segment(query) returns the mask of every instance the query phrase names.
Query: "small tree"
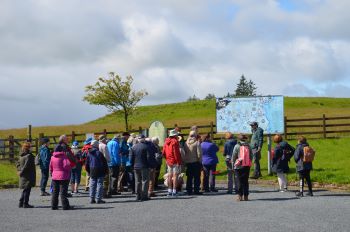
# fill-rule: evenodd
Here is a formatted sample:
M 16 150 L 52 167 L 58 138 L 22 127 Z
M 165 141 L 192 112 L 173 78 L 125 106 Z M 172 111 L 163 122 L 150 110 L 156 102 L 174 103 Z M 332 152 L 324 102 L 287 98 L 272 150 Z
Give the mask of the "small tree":
M 125 81 L 120 77 L 113 72 L 109 72 L 109 78 L 99 78 L 95 85 L 86 86 L 85 91 L 87 94 L 83 99 L 91 104 L 96 105 L 102 105 L 108 108 L 110 111 L 115 112 L 119 110 L 123 110 L 125 125 L 125 130 L 128 131 L 129 129 L 128 122 L 128 118 L 133 112 L 137 104 L 142 98 L 149 94 L 144 90 L 136 91 L 132 89 L 132 85 L 133 79 L 131 76 L 127 76 Z
M 208 100 L 216 99 L 216 96 L 214 94 L 210 94 L 210 93 L 203 99 Z
M 248 81 L 244 76 L 245 75 L 242 75 L 235 91 L 235 96 L 256 96 L 256 90 L 257 88 L 254 82 L 251 80 Z
M 195 95 L 191 96 L 193 97 L 190 96 L 187 100 L 188 102 L 192 101 L 196 101 L 201 100 Z

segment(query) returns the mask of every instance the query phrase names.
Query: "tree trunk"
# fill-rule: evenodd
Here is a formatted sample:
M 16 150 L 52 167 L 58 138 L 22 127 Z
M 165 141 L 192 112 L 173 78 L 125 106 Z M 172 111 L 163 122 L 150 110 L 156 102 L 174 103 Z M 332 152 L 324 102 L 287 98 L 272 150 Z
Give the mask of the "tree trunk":
M 125 131 L 128 132 L 129 131 L 128 124 L 128 114 L 126 110 L 124 108 L 124 113 L 125 127 Z

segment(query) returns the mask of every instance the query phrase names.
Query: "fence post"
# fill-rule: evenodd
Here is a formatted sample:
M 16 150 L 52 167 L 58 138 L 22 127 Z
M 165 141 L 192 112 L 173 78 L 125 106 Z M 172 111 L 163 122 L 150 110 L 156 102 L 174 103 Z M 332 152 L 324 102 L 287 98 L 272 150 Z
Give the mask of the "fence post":
M 214 132 L 213 127 L 213 123 L 211 120 L 210 125 L 210 139 L 213 140 L 214 138 Z
M 105 129 L 104 128 L 103 133 L 106 137 L 107 135 L 107 130 Z
M 75 136 L 75 131 L 72 131 L 71 136 L 72 141 L 73 143 L 76 139 L 75 140 L 76 134 Z
M 14 136 L 10 135 L 9 138 L 9 158 L 11 162 L 14 158 L 14 151 L 15 153 L 14 144 Z
M 327 134 L 326 127 L 326 117 L 324 113 L 323 116 L 323 138 L 326 138 L 327 137 L 326 132 Z
M 39 153 L 39 139 L 37 139 L 39 138 L 35 139 L 35 143 L 36 153 L 37 156 Z
M 287 130 L 287 116 L 285 116 L 284 119 L 284 134 L 285 140 L 289 140 L 287 138 L 288 133 Z
M 139 134 L 142 134 L 142 127 L 139 127 Z
M 32 140 L 32 125 L 28 125 L 27 132 L 27 137 L 29 142 L 33 141 Z

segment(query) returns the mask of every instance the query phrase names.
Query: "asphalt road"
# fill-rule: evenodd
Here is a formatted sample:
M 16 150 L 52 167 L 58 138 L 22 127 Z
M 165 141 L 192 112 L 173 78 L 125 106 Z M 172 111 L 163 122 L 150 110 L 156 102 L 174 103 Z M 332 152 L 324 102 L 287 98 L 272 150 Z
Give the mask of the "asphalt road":
M 269 187 L 251 186 L 250 202 L 238 202 L 234 201 L 235 196 L 226 194 L 224 188 L 216 194 L 209 193 L 202 196 L 181 196 L 177 198 L 167 198 L 163 192 L 158 193 L 158 197 L 146 202 L 134 202 L 134 196 L 126 193 L 106 200 L 107 204 L 93 205 L 89 204 L 89 196 L 85 193 L 70 199 L 70 204 L 76 206 L 75 210 L 67 211 L 59 210 L 53 212 L 50 208 L 50 197 L 40 197 L 38 188 L 32 191 L 30 203 L 36 207 L 32 209 L 18 209 L 18 201 L 20 194 L 20 189 L 0 190 L 0 232 L 15 231 L 82 231 L 86 232 L 91 231 L 171 231 L 252 231 L 256 232 L 265 231 L 350 231 L 350 193 L 322 191 L 315 191 L 315 197 L 296 198 L 294 192 L 280 193 Z

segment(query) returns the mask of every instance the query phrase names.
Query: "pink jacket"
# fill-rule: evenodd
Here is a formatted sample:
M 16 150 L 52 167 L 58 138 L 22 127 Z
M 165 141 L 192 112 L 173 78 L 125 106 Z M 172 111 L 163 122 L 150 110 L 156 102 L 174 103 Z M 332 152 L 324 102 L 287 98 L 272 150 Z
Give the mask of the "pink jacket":
M 64 153 L 65 152 L 54 152 L 50 162 L 50 173 L 52 173 L 52 180 L 69 180 L 70 178 L 71 166 L 70 162 L 68 158 Z

